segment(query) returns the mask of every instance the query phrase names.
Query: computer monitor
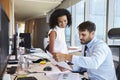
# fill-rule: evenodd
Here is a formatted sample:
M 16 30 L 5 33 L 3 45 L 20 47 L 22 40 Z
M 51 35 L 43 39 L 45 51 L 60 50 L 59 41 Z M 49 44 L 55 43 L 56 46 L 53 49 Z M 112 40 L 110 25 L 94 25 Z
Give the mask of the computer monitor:
M 18 61 L 18 55 L 17 50 L 19 46 L 18 47 L 19 42 L 19 38 L 18 29 L 18 24 L 16 22 L 16 25 L 15 30 L 16 28 L 15 33 L 12 38 L 12 56 L 15 56 L 11 59 L 9 59 L 9 64 L 16 64 Z
M 0 4 L 0 80 L 2 80 L 3 75 L 6 68 L 9 57 L 9 21 L 8 17 L 2 8 Z
M 19 46 L 21 47 L 25 47 L 26 49 L 30 49 L 31 47 L 31 37 L 30 33 L 21 33 L 19 34 L 20 40 Z
M 20 33 L 18 34 L 17 30 L 16 32 L 13 36 L 12 42 L 13 40 L 12 44 L 13 42 L 12 49 L 12 56 L 14 56 L 11 60 L 10 58 L 8 63 L 11 64 L 17 64 L 18 62 L 18 53 L 17 48 L 19 47 L 23 47 L 27 49 L 30 49 L 31 47 L 31 38 L 30 33 Z M 18 39 L 19 37 L 19 41 Z M 17 26 L 16 25 L 16 27 L 17 27 Z
M 16 32 L 13 36 L 12 43 L 13 44 L 12 47 L 12 55 L 13 55 L 16 57 L 13 59 L 13 63 L 15 59 L 15 61 L 18 60 L 17 55 L 17 38 L 18 34 Z

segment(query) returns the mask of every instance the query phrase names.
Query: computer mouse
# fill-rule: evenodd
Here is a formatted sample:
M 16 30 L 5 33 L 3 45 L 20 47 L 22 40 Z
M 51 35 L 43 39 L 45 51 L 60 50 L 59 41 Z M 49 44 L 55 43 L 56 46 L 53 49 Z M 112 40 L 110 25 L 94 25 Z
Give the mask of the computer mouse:
M 47 66 L 42 69 L 45 71 L 51 71 L 52 69 L 52 67 L 48 66 Z

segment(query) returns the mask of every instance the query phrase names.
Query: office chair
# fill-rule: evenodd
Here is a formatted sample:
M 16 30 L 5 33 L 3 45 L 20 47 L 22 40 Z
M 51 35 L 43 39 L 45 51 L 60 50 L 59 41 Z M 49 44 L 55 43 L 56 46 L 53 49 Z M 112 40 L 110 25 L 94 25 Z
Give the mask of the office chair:
M 44 41 L 44 49 L 45 51 L 49 43 L 49 38 L 46 38 L 45 36 Z
M 108 33 L 108 37 L 111 39 L 120 39 L 120 28 L 113 28 L 111 29 L 110 29 Z M 118 65 L 116 69 L 116 75 L 118 79 L 119 80 L 120 80 L 120 75 L 119 77 L 120 73 L 120 46 L 119 48 L 119 61 Z

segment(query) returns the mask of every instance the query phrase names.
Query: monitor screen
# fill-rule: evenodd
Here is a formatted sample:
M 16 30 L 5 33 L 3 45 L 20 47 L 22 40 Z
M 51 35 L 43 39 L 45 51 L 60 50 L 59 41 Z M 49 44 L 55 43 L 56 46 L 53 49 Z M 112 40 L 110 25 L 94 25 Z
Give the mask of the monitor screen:
M 5 71 L 7 64 L 7 63 L 9 56 L 9 20 L 6 14 L 0 5 L 0 80 L 2 79 L 4 71 Z
M 15 60 L 19 60 L 17 58 L 17 33 L 13 35 L 13 39 L 12 42 L 13 40 L 12 44 L 13 42 L 12 49 L 12 55 L 16 56 L 15 57 L 14 61 Z M 10 62 L 10 61 L 9 60 L 9 62 Z
M 31 37 L 30 33 L 21 33 L 19 34 L 20 40 L 19 46 L 22 47 L 24 47 L 28 49 L 32 48 L 31 47 Z
M 8 63 L 11 64 L 17 64 L 18 62 L 18 55 L 17 48 L 20 47 L 24 47 L 28 49 L 32 48 L 31 47 L 31 38 L 30 33 L 20 33 L 19 35 L 17 31 L 13 36 L 13 40 L 12 44 L 13 42 L 12 49 L 12 56 L 14 56 L 11 60 L 10 58 Z M 19 41 L 18 38 L 18 37 L 20 37 Z

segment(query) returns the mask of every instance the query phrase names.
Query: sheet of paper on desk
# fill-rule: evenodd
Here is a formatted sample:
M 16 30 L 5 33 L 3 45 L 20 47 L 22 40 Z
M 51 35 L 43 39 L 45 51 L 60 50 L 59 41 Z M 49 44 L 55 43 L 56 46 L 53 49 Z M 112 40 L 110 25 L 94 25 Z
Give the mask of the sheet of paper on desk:
M 41 59 L 39 57 L 30 55 L 23 55 L 28 59 L 34 61 L 39 60 L 37 59 Z
M 37 53 L 44 52 L 42 49 L 38 48 L 34 48 L 29 50 L 31 51 L 29 52 L 34 52 L 36 53 L 39 52 Z
M 81 78 L 79 74 L 77 73 L 63 73 L 65 74 L 60 74 L 58 80 L 81 80 Z
M 52 64 L 57 65 L 66 69 L 71 70 L 73 69 L 65 62 L 59 62 L 55 61 L 55 60 L 51 54 L 51 53 L 47 51 L 47 54 L 50 58 L 49 59 Z
M 73 69 L 65 62 L 59 62 L 56 64 L 66 69 L 71 70 Z
M 33 53 L 29 55 L 35 56 L 41 58 L 48 58 L 46 59 L 51 58 L 45 53 Z
M 25 57 L 32 60 L 33 61 L 35 61 L 39 59 L 48 58 L 46 59 L 51 58 L 45 53 L 32 53 L 30 54 L 24 55 Z

